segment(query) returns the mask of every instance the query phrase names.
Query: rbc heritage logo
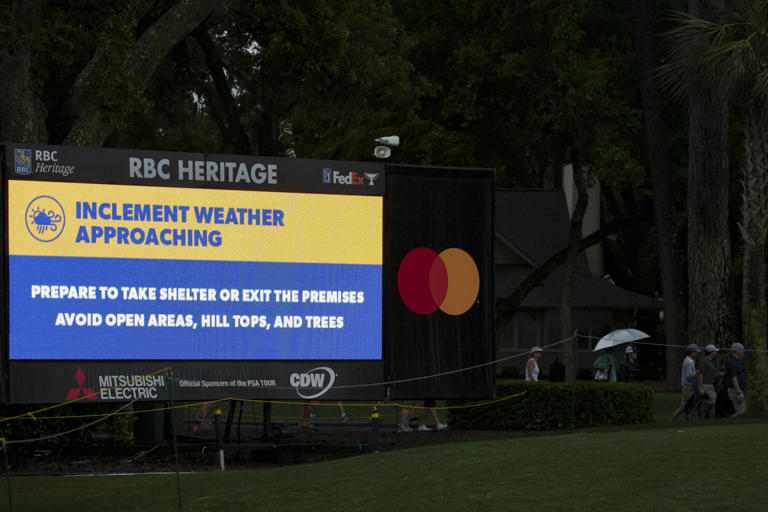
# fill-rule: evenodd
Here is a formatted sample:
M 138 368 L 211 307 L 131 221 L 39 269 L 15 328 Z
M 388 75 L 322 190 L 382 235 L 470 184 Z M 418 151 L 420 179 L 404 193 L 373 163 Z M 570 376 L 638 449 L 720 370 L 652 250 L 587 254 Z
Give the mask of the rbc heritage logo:
M 32 237 L 41 242 L 51 242 L 58 238 L 61 234 L 65 225 L 65 213 L 63 208 L 59 202 L 54 198 L 50 196 L 38 196 L 29 203 L 25 213 L 25 221 L 28 231 Z
M 15 149 L 15 173 L 22 175 L 28 175 L 32 173 L 31 162 L 31 149 Z
M 323 175 L 323 183 L 331 183 L 332 181 L 332 169 L 330 168 L 324 168 L 322 169 Z

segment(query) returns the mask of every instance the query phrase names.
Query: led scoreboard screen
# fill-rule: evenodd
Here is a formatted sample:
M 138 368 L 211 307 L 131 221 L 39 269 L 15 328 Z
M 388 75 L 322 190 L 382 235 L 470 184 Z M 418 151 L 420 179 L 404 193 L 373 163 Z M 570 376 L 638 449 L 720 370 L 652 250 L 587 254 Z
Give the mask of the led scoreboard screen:
M 381 359 L 381 197 L 234 191 L 39 182 L 8 182 L 9 211 L 24 213 L 9 218 L 10 359 L 299 359 Z M 371 218 L 379 219 L 378 229 L 371 229 Z
M 7 323 L 5 380 L 10 383 L 10 402 L 51 402 L 93 394 L 88 400 L 167 399 L 169 386 L 174 385 L 179 400 L 226 396 L 358 398 L 381 392 L 373 389 L 354 390 L 354 382 L 380 382 L 383 378 L 383 212 L 384 168 L 380 164 L 25 145 L 6 145 L 4 174 L 7 260 Z M 173 385 L 166 373 L 156 371 L 168 366 L 174 371 Z

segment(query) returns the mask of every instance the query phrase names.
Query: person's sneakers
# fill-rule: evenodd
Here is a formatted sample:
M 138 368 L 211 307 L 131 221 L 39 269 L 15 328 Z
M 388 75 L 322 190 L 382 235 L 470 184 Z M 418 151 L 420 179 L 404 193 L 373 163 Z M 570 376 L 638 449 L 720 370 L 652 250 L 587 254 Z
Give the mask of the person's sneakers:
M 400 425 L 399 428 L 399 432 L 412 432 L 413 430 L 410 426 L 404 425 Z
M 436 430 L 439 431 L 449 428 L 447 424 L 439 423 L 436 426 Z
M 428 426 L 424 424 L 420 424 L 418 428 L 418 431 L 431 431 L 431 430 Z
M 350 413 L 345 413 L 341 415 L 341 418 L 343 422 L 347 422 L 348 420 L 352 418 L 353 415 Z
M 317 421 L 317 417 L 316 413 L 311 413 L 309 416 L 309 418 L 311 422 L 315 422 Z

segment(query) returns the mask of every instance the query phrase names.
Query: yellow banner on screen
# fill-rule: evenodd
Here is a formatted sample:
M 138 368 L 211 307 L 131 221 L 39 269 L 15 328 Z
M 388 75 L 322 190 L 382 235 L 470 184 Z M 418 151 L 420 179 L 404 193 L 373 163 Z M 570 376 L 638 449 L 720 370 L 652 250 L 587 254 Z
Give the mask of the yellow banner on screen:
M 382 264 L 382 198 L 374 196 L 337 195 L 90 184 L 8 180 L 9 221 L 9 255 L 28 255 L 122 258 L 361 264 Z

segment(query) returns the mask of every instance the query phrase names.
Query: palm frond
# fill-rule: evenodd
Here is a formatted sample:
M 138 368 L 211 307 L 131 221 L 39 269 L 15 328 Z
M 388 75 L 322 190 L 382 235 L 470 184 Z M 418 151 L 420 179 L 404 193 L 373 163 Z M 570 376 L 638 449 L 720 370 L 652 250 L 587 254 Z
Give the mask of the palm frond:
M 663 65 L 658 68 L 657 77 L 659 85 L 678 102 L 684 102 L 694 93 L 706 90 L 729 97 L 734 94 L 751 94 L 756 77 L 768 62 L 768 0 L 725 0 L 711 3 L 706 19 L 685 13 L 673 13 L 669 19 L 676 27 L 662 35 L 666 44 L 667 56 Z
M 756 75 L 751 92 L 753 106 L 757 109 L 760 120 L 762 126 L 768 126 L 768 67 Z

